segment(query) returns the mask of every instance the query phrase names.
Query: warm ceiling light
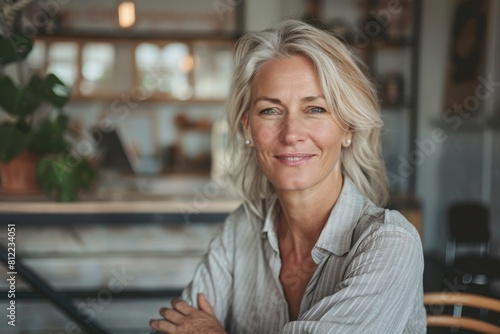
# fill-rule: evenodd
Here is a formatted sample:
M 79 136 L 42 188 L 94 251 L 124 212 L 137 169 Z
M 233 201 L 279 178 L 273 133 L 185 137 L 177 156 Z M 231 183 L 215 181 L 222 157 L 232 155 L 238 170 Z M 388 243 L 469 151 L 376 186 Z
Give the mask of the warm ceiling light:
M 194 67 L 195 63 L 194 57 L 190 55 L 186 55 L 178 64 L 180 70 L 185 73 L 192 71 Z
M 130 1 L 124 1 L 119 4 L 118 9 L 118 14 L 119 24 L 121 28 L 128 28 L 132 26 L 135 22 L 135 6 L 134 2 Z

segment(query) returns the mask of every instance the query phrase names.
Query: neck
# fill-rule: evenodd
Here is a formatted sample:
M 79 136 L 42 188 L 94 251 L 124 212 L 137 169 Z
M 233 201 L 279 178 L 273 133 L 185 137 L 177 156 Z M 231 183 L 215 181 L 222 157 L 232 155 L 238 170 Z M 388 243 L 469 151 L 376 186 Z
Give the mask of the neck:
M 331 182 L 320 185 L 316 188 L 313 188 L 302 191 L 277 191 L 277 195 L 281 208 L 278 223 L 278 236 L 281 250 L 288 253 L 292 252 L 294 257 L 299 261 L 309 257 L 312 249 L 316 243 L 338 198 L 342 188 L 343 180 L 342 176 L 339 172 L 339 176 L 332 178 Z

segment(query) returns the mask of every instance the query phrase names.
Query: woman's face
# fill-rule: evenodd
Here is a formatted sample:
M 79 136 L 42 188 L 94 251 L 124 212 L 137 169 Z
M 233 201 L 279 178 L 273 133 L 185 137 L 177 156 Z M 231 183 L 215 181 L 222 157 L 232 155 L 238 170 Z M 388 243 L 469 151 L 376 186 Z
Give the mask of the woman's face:
M 326 103 L 319 81 L 312 64 L 301 55 L 268 61 L 258 69 L 252 84 L 252 99 L 250 109 L 243 120 L 247 136 L 251 142 L 249 146 L 254 147 L 258 164 L 265 175 L 278 191 L 303 190 L 325 187 L 330 187 L 341 180 L 340 155 L 342 146 L 348 146 L 347 139 L 351 139 L 351 132 L 341 127 L 333 117 L 333 111 Z

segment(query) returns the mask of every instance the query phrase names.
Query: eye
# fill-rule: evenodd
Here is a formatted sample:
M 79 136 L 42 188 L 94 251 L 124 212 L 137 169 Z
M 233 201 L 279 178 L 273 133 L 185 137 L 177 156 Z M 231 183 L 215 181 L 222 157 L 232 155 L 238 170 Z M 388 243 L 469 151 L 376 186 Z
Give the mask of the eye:
M 274 115 L 278 113 L 278 111 L 274 108 L 268 108 L 263 110 L 259 113 L 262 115 Z
M 327 111 L 323 108 L 319 107 L 313 107 L 309 109 L 309 112 L 312 113 L 323 113 Z

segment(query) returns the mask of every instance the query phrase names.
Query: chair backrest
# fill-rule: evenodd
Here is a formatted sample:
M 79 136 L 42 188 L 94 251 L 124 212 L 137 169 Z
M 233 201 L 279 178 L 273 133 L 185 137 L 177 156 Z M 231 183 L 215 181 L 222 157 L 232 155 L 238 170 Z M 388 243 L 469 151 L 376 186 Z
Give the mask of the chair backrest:
M 449 228 L 450 236 L 455 239 L 456 242 L 475 243 L 488 242 L 490 238 L 490 234 L 488 224 L 488 208 L 480 203 L 464 202 L 462 203 L 456 203 L 451 206 L 449 210 Z
M 489 214 L 488 207 L 478 202 L 456 202 L 449 207 L 448 214 L 448 229 L 449 237 L 446 246 L 446 261 L 447 265 L 452 266 L 455 260 L 457 249 L 457 245 L 470 246 L 480 246 L 479 251 L 476 255 L 483 256 L 487 255 L 489 251 L 490 232 L 489 229 Z
M 424 304 L 428 306 L 435 305 L 447 305 L 473 307 L 479 309 L 497 312 L 500 312 L 500 300 L 472 294 L 452 292 L 433 292 L 433 293 L 424 293 Z M 427 320 L 427 327 L 438 327 L 459 328 L 471 330 L 483 333 L 500 333 L 500 326 L 488 322 L 467 317 L 446 315 L 441 315 L 428 313 Z

